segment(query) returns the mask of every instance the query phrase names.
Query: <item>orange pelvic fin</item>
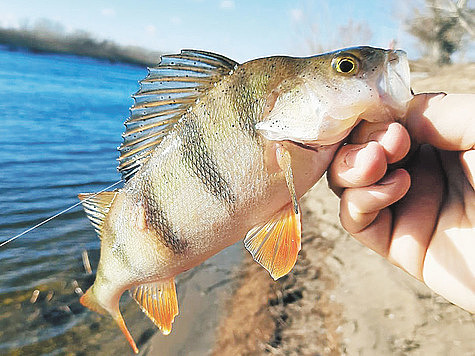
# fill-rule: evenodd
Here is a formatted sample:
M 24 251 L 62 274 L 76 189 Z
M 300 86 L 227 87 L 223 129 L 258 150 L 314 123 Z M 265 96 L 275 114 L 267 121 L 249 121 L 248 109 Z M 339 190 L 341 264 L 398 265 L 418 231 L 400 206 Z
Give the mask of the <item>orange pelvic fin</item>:
M 91 310 L 96 312 L 100 314 L 106 314 L 109 312 L 105 308 L 101 306 L 95 295 L 93 291 L 93 286 L 87 290 L 87 291 L 80 299 L 80 303 Z M 135 354 L 137 354 L 139 351 L 131 335 L 126 326 L 122 316 L 119 309 L 117 307 L 117 311 L 111 314 L 111 315 L 117 324 L 129 343 Z
M 162 282 L 149 283 L 140 285 L 130 290 L 131 295 L 139 305 L 143 311 L 161 331 L 164 335 L 168 335 L 171 331 L 173 322 L 176 315 L 178 315 L 178 305 L 174 279 L 172 279 Z
M 244 244 L 246 248 L 251 254 L 256 262 L 262 265 L 270 274 L 275 280 L 287 274 L 292 269 L 296 262 L 297 256 L 301 248 L 301 231 L 300 214 L 297 207 L 297 214 L 293 203 L 287 205 L 274 215 L 270 221 L 264 224 L 257 226 L 250 230 L 244 240 Z

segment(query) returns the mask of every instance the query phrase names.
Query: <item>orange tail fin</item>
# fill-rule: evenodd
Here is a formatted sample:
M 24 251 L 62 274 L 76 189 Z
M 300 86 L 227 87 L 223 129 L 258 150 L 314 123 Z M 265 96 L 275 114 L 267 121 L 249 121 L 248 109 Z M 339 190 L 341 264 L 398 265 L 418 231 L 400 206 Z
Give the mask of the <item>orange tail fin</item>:
M 91 310 L 103 315 L 109 313 L 105 308 L 101 306 L 94 293 L 91 286 L 86 292 L 80 299 L 80 303 Z M 117 310 L 113 313 L 110 313 L 129 343 L 135 354 L 137 354 L 139 351 L 131 335 L 126 326 L 123 318 L 117 306 Z
M 120 312 L 120 310 L 117 315 L 114 318 L 114 319 L 129 343 L 135 354 L 138 354 L 139 351 L 133 339 L 125 324 L 124 320 Z

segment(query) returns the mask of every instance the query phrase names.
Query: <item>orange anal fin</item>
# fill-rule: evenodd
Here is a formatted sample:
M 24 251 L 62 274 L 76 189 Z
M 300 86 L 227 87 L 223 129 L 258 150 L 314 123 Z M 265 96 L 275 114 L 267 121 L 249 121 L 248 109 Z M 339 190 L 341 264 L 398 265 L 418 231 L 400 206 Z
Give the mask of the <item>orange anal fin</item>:
M 301 232 L 300 213 L 296 213 L 293 203 L 287 205 L 274 215 L 270 221 L 264 224 L 255 227 L 249 231 L 244 240 L 244 244 L 246 248 L 251 254 L 256 262 L 262 265 L 270 274 L 275 280 L 287 274 L 292 269 L 296 262 L 297 256 L 301 248 Z
M 130 290 L 131 295 L 136 302 L 138 303 L 142 310 L 161 331 L 164 335 L 168 335 L 171 331 L 173 322 L 176 315 L 178 315 L 178 306 L 174 278 L 161 282 L 149 283 L 140 285 Z
M 104 315 L 108 314 L 107 310 L 103 308 L 99 302 L 98 301 L 93 291 L 93 286 L 86 291 L 86 293 L 81 296 L 80 301 L 81 304 L 91 310 L 102 315 Z

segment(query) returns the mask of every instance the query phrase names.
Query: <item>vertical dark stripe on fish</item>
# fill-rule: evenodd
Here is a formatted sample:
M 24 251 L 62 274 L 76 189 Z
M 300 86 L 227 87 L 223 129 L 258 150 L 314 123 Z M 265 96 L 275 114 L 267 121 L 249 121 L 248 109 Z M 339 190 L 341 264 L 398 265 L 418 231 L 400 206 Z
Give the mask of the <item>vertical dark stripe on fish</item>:
M 183 160 L 192 171 L 201 181 L 207 191 L 220 200 L 225 202 L 228 206 L 233 208 L 236 198 L 229 185 L 220 172 L 216 161 L 207 148 L 203 135 L 202 129 L 189 113 L 188 119 L 184 120 L 179 134 L 183 142 L 181 146 Z
M 257 138 L 258 136 L 255 127 L 257 118 L 256 111 L 257 99 L 253 97 L 251 90 L 245 81 L 244 74 L 242 72 L 240 76 L 236 76 L 235 83 L 231 88 L 233 101 L 235 104 L 235 108 L 238 119 L 238 123 L 241 129 L 252 137 Z
M 127 253 L 127 247 L 124 243 L 114 242 L 111 248 L 112 253 L 120 263 L 130 271 L 136 270 L 135 269 Z
M 143 201 L 143 205 L 145 212 L 145 221 L 148 228 L 153 230 L 158 233 L 161 238 L 163 243 L 175 253 L 183 253 L 187 246 L 186 241 L 181 240 L 178 235 L 174 230 L 170 222 L 165 215 L 163 210 L 155 200 L 150 198 L 150 192 L 144 196 L 148 197 Z
M 239 124 L 242 130 L 246 132 L 253 138 L 257 138 L 257 131 L 255 127 L 256 123 L 257 123 L 255 119 L 256 115 L 254 109 L 255 111 L 255 106 L 253 105 L 252 98 L 247 98 L 247 102 L 243 99 L 242 109 L 239 114 Z M 250 97 L 249 93 L 248 94 Z

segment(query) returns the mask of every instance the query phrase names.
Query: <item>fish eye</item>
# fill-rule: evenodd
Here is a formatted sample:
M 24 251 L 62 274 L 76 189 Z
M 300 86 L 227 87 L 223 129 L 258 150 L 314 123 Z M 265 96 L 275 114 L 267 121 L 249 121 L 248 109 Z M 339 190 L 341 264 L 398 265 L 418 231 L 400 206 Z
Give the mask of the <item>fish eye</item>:
M 342 57 L 334 59 L 333 64 L 334 69 L 338 72 L 344 74 L 354 74 L 358 69 L 358 63 L 356 59 L 351 57 L 345 57 L 347 56 L 343 57 Z

